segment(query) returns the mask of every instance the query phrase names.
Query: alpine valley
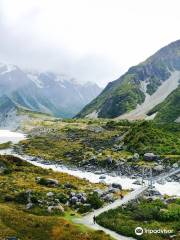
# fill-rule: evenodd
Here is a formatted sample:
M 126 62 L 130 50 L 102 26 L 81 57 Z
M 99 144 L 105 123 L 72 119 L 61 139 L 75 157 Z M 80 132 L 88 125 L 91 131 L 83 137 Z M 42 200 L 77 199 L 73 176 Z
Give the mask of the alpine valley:
M 6 64 L 0 64 L 0 240 L 147 240 L 180 240 L 180 88 L 179 84 L 180 76 L 180 40 L 168 45 L 140 64 L 131 68 L 125 74 L 115 81 L 109 83 L 103 91 L 94 83 L 81 84 L 63 75 L 47 72 L 40 73 L 22 70 L 17 66 Z

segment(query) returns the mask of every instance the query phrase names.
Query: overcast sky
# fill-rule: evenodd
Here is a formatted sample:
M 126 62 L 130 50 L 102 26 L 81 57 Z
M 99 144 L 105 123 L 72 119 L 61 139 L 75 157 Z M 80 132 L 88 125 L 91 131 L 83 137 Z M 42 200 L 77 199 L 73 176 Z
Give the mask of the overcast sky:
M 51 70 L 69 75 L 83 81 L 93 81 L 103 86 L 108 82 L 117 78 L 131 66 L 143 61 L 161 47 L 180 38 L 180 0 L 0 0 L 0 61 L 5 62 L 13 63 L 26 68 L 31 68 L 41 70 Z

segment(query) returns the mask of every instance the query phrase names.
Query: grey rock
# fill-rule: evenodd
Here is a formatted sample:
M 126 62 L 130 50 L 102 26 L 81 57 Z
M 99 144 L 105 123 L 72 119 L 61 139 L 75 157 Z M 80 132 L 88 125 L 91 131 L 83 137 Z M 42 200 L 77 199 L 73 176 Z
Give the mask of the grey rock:
M 179 168 L 178 163 L 175 163 L 171 166 L 174 168 L 178 168 L 178 166 Z
M 157 159 L 157 155 L 156 155 L 153 153 L 145 153 L 144 156 L 144 160 L 149 161 L 155 161 Z
M 111 157 L 108 157 L 106 160 L 108 164 L 112 164 L 113 160 Z
M 54 194 L 53 192 L 49 192 L 45 195 L 47 195 L 47 197 L 51 197 L 55 195 Z
M 167 204 L 176 202 L 176 200 L 180 198 L 177 197 L 172 197 L 165 200 L 165 201 Z
M 70 195 L 72 197 L 76 195 L 75 192 L 71 192 Z
M 49 213 L 53 212 L 53 210 L 57 210 L 61 212 L 64 212 L 64 208 L 62 207 L 63 206 L 59 204 L 55 206 L 49 206 L 47 210 L 48 210 Z
M 76 196 L 79 200 L 80 199 L 83 197 L 83 194 L 81 193 L 77 193 Z
M 115 201 L 114 200 L 113 194 L 109 193 L 111 194 L 108 194 L 103 197 L 104 201 L 111 202 Z
M 115 188 L 109 187 L 108 192 L 111 193 L 118 193 L 119 191 L 119 189 Z
M 59 184 L 58 180 L 52 179 L 47 179 L 48 184 L 52 184 L 57 185 Z
M 27 211 L 28 210 L 32 208 L 33 207 L 33 203 L 28 203 L 26 206 Z
M 138 180 L 137 180 L 132 183 L 136 185 L 141 185 L 142 183 L 142 181 Z
M 112 183 L 112 187 L 115 188 L 122 190 L 122 188 L 121 184 L 117 183 Z
M 87 199 L 87 198 L 83 196 L 81 199 L 81 203 L 86 203 Z
M 162 165 L 158 165 L 154 167 L 154 170 L 158 172 L 162 172 L 164 170 L 164 166 Z
M 98 178 L 100 179 L 106 179 L 106 176 L 103 175 Z
M 78 198 L 75 196 L 73 196 L 70 200 L 71 203 L 74 204 L 77 202 L 78 202 Z

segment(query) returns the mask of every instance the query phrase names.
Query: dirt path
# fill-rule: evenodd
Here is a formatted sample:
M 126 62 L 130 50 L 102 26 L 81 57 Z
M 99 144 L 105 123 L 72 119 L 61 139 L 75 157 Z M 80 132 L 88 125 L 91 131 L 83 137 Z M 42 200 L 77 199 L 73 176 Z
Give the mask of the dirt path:
M 110 204 L 105 206 L 102 208 L 95 210 L 91 213 L 88 214 L 81 218 L 73 220 L 75 221 L 75 223 L 81 224 L 86 225 L 86 226 L 95 230 L 102 230 L 106 233 L 108 234 L 115 239 L 122 240 L 132 240 L 135 238 L 127 237 L 126 237 L 108 229 L 101 226 L 96 223 L 95 225 L 93 222 L 93 217 L 96 216 L 100 215 L 102 213 L 107 211 L 111 209 L 114 209 L 126 203 L 131 200 L 135 199 L 148 188 L 145 186 L 131 192 L 125 196 L 122 200 L 120 199 L 117 200 Z

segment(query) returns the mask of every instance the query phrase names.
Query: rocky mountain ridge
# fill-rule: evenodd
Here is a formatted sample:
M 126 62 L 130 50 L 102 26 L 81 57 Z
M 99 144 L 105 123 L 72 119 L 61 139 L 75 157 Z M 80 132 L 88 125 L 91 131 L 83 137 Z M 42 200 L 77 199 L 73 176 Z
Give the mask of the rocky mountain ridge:
M 89 83 L 81 84 L 73 79 L 61 74 L 57 74 L 52 72 L 44 72 L 26 71 L 21 69 L 17 66 L 9 64 L 0 63 L 0 96 L 1 100 L 0 104 L 3 103 L 3 113 L 5 110 L 5 105 L 7 112 L 12 105 L 14 105 L 34 111 L 52 114 L 57 117 L 71 117 L 77 113 L 84 106 L 100 93 L 101 90 L 99 86 L 93 83 Z M 11 102 L 10 106 L 7 105 Z
M 116 118 L 133 120 L 138 119 L 146 118 L 148 113 L 152 109 L 157 105 L 164 101 L 167 97 L 170 94 L 177 88 L 179 84 L 180 74 L 180 40 L 179 40 L 168 45 L 161 49 L 145 61 L 141 63 L 136 66 L 132 67 L 123 75 L 118 79 L 114 81 L 109 83 L 99 96 L 86 106 L 76 117 L 111 118 Z M 150 104 L 151 101 L 154 104 Z M 151 116 L 152 118 L 155 116 Z

